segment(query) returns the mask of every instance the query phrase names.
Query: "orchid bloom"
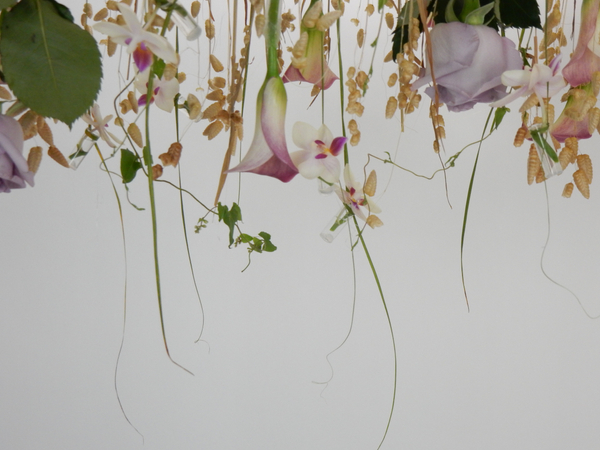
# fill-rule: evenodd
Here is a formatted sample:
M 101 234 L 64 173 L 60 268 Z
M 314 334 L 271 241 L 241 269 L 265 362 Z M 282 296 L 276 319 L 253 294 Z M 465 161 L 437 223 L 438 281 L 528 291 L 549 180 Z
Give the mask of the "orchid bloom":
M 594 72 L 600 71 L 600 0 L 584 0 L 581 7 L 581 26 L 577 43 L 575 50 L 570 60 L 563 70 L 564 77 L 570 85 L 575 87 L 590 82 Z
M 105 129 L 108 127 L 108 122 L 112 119 L 113 115 L 109 115 L 103 118 L 99 106 L 96 102 L 94 104 L 88 113 L 85 114 L 81 117 L 83 121 L 89 125 L 99 134 L 100 138 L 106 142 L 112 148 L 117 147 L 113 140 L 117 141 L 118 139 Z
M 248 172 L 275 177 L 284 183 L 290 181 L 298 172 L 288 153 L 285 135 L 285 117 L 287 102 L 287 97 L 283 81 L 277 76 L 267 77 L 259 92 L 257 101 L 255 134 L 249 150 L 239 165 L 227 171 L 230 172 Z
M 179 93 L 179 82 L 175 77 L 168 80 L 163 77 L 159 78 L 154 74 L 152 84 L 153 94 L 150 100 L 150 103 L 155 102 L 157 107 L 167 112 L 171 112 L 174 106 L 173 98 Z M 134 84 L 136 89 L 142 94 L 138 101 L 138 105 L 142 106 L 147 104 L 147 87 L 148 83 L 149 69 L 147 69 L 138 75 Z
M 11 189 L 26 188 L 26 183 L 33 187 L 34 184 L 34 173 L 29 170 L 28 162 L 23 155 L 23 146 L 24 142 L 22 129 L 18 122 L 11 117 L 4 115 L 0 115 L 0 193 L 10 193 Z
M 344 173 L 345 189 L 342 190 L 339 186 L 336 186 L 336 192 L 343 203 L 349 207 L 356 216 L 365 221 L 367 221 L 363 208 L 367 210 L 368 215 L 381 212 L 381 210 L 368 195 L 363 192 L 363 187 L 356 182 L 350 169 L 350 165 L 346 165 L 344 169 Z
M 102 22 L 92 25 L 94 29 L 108 36 L 116 43 L 127 47 L 127 52 L 133 55 L 134 62 L 141 73 L 150 66 L 153 58 L 153 54 L 162 59 L 167 63 L 178 64 L 178 58 L 176 52 L 168 41 L 163 37 L 146 30 L 151 25 L 148 23 L 144 28 L 139 21 L 135 13 L 130 7 L 123 3 L 116 3 L 125 21 L 125 26 L 122 26 L 108 22 Z
M 329 88 L 338 77 L 332 72 L 324 58 L 324 40 L 325 32 L 342 14 L 342 10 L 335 10 L 327 14 L 323 15 L 322 10 L 322 2 L 319 0 L 312 4 L 304 16 L 302 22 L 300 39 L 292 51 L 292 63 L 286 71 L 283 77 L 284 82 L 295 81 L 303 81 L 311 83 L 319 87 L 323 90 Z
M 340 168 L 340 164 L 337 157 L 347 140 L 345 137 L 337 137 L 334 139 L 330 130 L 324 124 L 317 130 L 309 124 L 302 122 L 296 122 L 293 128 L 292 137 L 295 145 L 303 150 L 294 152 L 290 155 L 293 162 L 302 176 L 309 179 L 313 179 L 318 177 L 329 183 L 335 183 L 339 180 Z
M 554 58 L 549 66 L 537 63 L 522 70 L 509 70 L 504 72 L 501 77 L 502 84 L 511 87 L 521 86 L 505 97 L 489 105 L 493 107 L 498 107 L 506 105 L 519 97 L 528 96 L 535 93 L 538 98 L 540 105 L 544 105 L 543 99 L 551 97 L 564 88 L 566 84 L 559 71 L 560 58 Z

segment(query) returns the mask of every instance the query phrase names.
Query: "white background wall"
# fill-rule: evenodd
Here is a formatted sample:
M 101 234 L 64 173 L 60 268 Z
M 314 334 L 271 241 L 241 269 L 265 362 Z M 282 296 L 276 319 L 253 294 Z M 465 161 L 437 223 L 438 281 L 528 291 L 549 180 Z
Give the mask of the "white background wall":
M 193 377 L 168 361 L 162 342 L 154 283 L 150 217 L 146 182 L 141 178 L 131 183 L 131 201 L 147 209 L 140 213 L 125 203 L 124 189 L 118 186 L 124 209 L 127 256 L 125 265 L 117 204 L 107 175 L 99 169 L 99 158 L 92 153 L 77 171 L 67 171 L 46 157 L 36 177 L 36 186 L 0 197 L 0 449 L 376 449 L 383 434 L 392 398 L 393 354 L 385 313 L 362 249 L 356 247 L 356 306 L 352 333 L 343 347 L 329 357 L 334 375 L 326 388 L 322 383 L 333 375 L 325 357 L 343 341 L 351 321 L 353 294 L 351 241 L 346 230 L 330 245 L 318 235 L 339 207 L 337 198 L 319 195 L 315 184 L 298 177 L 288 184 L 253 175 L 243 175 L 241 203 L 246 233 L 270 232 L 278 251 L 256 256 L 243 274 L 247 259 L 244 248 L 227 250 L 227 227 L 213 220 L 198 236 L 191 231 L 204 210 L 186 198 L 186 225 L 204 311 L 203 341 L 194 344 L 203 321 L 186 257 L 178 192 L 165 185 L 157 184 L 159 243 L 165 322 L 173 359 L 194 373 Z M 396 336 L 398 369 L 396 409 L 384 449 L 596 449 L 600 443 L 600 322 L 588 318 L 571 294 L 545 279 L 539 264 L 548 229 L 545 185 L 526 185 L 527 148 L 511 146 L 519 117 L 510 117 L 481 150 L 465 245 L 465 276 L 472 311 L 467 313 L 460 278 L 460 235 L 467 188 L 476 150 L 471 146 L 447 174 L 450 208 L 441 175 L 428 181 L 374 162 L 379 176 L 378 202 L 385 227 L 364 232 L 385 293 Z M 575 292 L 591 315 L 600 315 L 598 241 L 600 195 L 594 184 L 590 201 L 576 193 L 568 200 L 559 196 L 571 173 L 547 182 L 551 232 L 544 265 L 549 275 Z M 428 175 L 440 166 L 432 151 L 426 99 L 419 113 L 407 118 L 406 131 L 399 140 L 399 118 L 384 120 L 385 97 L 395 94 L 384 83 L 393 67 L 377 67 L 359 124 L 364 136 L 351 155 L 358 178 L 367 153 L 395 155 L 399 164 Z M 207 122 L 200 122 L 183 137 L 182 177 L 185 187 L 211 203 L 227 139 L 223 134 L 209 144 L 201 134 Z M 450 156 L 480 135 L 489 108 L 482 106 L 468 113 L 444 113 L 447 126 L 446 156 Z M 307 110 L 309 87 L 290 84 L 287 129 L 298 119 L 319 125 L 317 107 Z M 172 119 L 156 111 L 153 132 L 155 155 L 165 150 L 174 137 Z M 189 72 L 181 92 L 187 95 L 207 73 L 197 68 L 194 44 L 182 53 Z M 125 290 L 127 294 L 127 323 L 117 377 L 118 393 L 128 417 L 145 438 L 145 445 L 120 411 L 113 379 L 122 334 Z M 260 45 L 256 46 L 247 111 L 251 113 L 262 75 Z M 64 153 L 73 148 L 84 126 L 79 122 L 70 134 L 62 124 L 53 128 Z M 336 136 L 339 131 L 337 82 L 328 95 L 328 125 Z M 231 176 L 221 200 L 229 204 L 237 199 L 238 179 Z M 105 92 L 117 91 L 112 77 L 115 61 L 106 62 Z M 245 114 L 245 150 L 251 141 L 254 113 Z M 595 161 L 598 136 L 580 145 Z M 361 53 L 349 51 L 346 64 L 357 63 Z M 227 37 L 222 24 L 217 48 L 224 48 Z M 348 48 L 353 49 L 355 31 L 348 26 Z M 110 110 L 109 96 L 101 104 L 106 115 Z M 175 171 L 169 168 L 164 177 L 176 181 Z M 81 6 L 69 5 L 77 18 Z

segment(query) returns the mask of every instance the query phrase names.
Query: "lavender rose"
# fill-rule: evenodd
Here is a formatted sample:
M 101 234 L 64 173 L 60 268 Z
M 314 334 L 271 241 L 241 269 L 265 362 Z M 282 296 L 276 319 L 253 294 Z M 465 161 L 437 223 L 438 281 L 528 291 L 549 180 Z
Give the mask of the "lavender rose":
M 15 119 L 4 115 L 0 115 L 0 193 L 6 192 L 7 193 L 14 189 L 26 187 L 25 181 L 32 186 L 34 185 L 34 174 L 29 171 L 27 162 L 23 156 L 23 135 L 21 127 Z
M 462 111 L 470 109 L 477 103 L 489 103 L 503 98 L 506 94 L 506 88 L 501 82 L 501 76 L 504 71 L 522 69 L 523 65 L 522 58 L 512 41 L 499 35 L 494 29 L 481 25 L 470 25 L 459 22 L 437 24 L 433 27 L 430 34 L 431 38 L 433 63 L 440 101 L 446 104 L 450 111 Z M 429 68 L 413 85 L 414 90 L 432 81 Z M 436 95 L 433 86 L 426 88 L 425 93 L 433 99 Z

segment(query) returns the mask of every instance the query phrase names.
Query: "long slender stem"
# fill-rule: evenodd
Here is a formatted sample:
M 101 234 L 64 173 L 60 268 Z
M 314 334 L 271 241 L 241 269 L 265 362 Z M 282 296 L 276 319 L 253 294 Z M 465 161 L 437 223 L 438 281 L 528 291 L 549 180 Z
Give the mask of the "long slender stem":
M 377 449 L 378 450 L 381 448 L 389 430 L 395 407 L 395 403 L 397 391 L 397 383 L 398 365 L 396 343 L 391 319 L 383 291 L 378 275 L 359 226 L 355 216 L 353 214 L 353 220 L 358 233 L 358 236 L 366 256 L 377 286 L 385 312 L 389 328 L 392 341 L 394 358 L 394 370 L 393 391 L 393 395 L 390 413 L 384 434 Z

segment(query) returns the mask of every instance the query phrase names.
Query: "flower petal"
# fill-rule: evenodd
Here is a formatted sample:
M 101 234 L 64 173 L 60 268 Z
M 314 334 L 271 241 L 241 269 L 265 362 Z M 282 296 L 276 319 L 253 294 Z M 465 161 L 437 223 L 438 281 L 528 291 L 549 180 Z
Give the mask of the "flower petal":
M 292 139 L 295 145 L 300 148 L 306 150 L 315 150 L 316 146 L 314 143 L 319 137 L 317 130 L 311 125 L 307 123 L 303 122 L 296 122 L 293 127 L 292 132 Z

